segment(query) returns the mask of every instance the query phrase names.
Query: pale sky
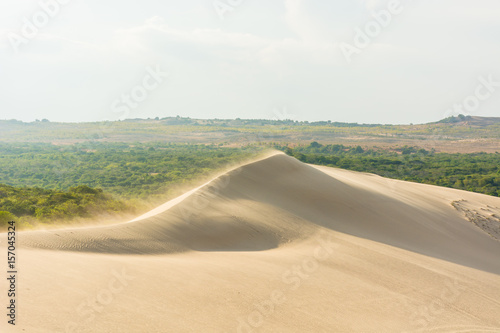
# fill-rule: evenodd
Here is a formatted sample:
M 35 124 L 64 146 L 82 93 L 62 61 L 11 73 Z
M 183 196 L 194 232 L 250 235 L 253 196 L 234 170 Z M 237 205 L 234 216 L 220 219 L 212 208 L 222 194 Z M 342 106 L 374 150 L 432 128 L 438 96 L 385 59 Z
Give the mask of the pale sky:
M 366 123 L 419 123 L 435 121 L 457 113 L 500 117 L 500 0 L 330 0 L 143 0 L 139 1 L 117 0 L 0 0 L 0 119 L 17 119 L 25 121 L 46 118 L 52 121 L 74 122 L 173 116 L 177 115 L 195 118 L 249 118 L 340 121 Z

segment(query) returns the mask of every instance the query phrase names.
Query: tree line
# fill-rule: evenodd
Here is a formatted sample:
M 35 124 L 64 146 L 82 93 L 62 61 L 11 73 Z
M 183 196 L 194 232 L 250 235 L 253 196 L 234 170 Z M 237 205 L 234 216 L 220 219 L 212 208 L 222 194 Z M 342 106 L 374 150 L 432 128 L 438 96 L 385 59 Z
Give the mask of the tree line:
M 324 145 L 313 141 L 310 145 L 291 148 L 287 146 L 277 146 L 275 147 L 298 159 L 307 163 L 337 167 L 350 170 L 373 173 L 386 177 L 465 190 L 495 196 L 500 196 L 500 153 L 437 153 L 433 150 L 427 150 L 409 146 L 398 147 L 390 150 L 384 149 L 364 149 L 360 146 L 352 147 L 336 144 L 330 144 Z

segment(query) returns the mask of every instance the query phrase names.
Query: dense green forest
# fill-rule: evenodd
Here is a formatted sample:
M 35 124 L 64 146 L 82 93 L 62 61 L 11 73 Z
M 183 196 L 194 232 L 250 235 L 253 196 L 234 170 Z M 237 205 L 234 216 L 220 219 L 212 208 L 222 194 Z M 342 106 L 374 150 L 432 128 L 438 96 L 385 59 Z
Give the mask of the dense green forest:
M 107 214 L 139 211 L 171 197 L 180 185 L 189 185 L 232 163 L 236 163 L 256 155 L 262 148 L 250 146 L 243 149 L 206 145 L 155 143 L 99 143 L 93 142 L 70 145 L 55 145 L 43 143 L 0 143 L 0 204 L 0 225 L 10 219 L 19 218 L 27 225 L 35 221 L 46 223 L 53 219 L 66 220 Z
M 114 214 L 132 213 L 135 211 L 134 206 L 128 205 L 124 202 L 113 198 L 109 195 L 104 193 L 101 189 L 93 189 L 87 186 L 83 185 L 72 187 L 67 191 L 46 190 L 39 188 L 32 188 L 24 187 L 20 188 L 4 185 L 0 185 L 0 230 L 5 230 L 9 221 L 15 220 L 23 227 L 28 227 L 38 222 L 51 224 L 55 221 L 66 220 L 72 220 L 76 218 L 87 218 L 104 214 Z
M 386 177 L 403 180 L 436 185 L 465 190 L 496 196 L 500 196 L 500 153 L 481 153 L 461 154 L 439 153 L 413 147 L 406 146 L 389 150 L 364 149 L 360 146 L 354 147 L 348 147 L 341 145 L 324 145 L 314 141 L 311 145 L 292 148 L 285 146 L 277 146 L 275 147 L 302 161 L 308 163 L 342 168 L 357 171 L 373 173 Z
M 152 143 L 89 143 L 69 145 L 56 145 L 40 143 L 0 143 L 0 184 L 35 187 L 46 189 L 65 190 L 77 185 L 86 185 L 93 188 L 100 188 L 107 192 L 127 199 L 134 198 L 145 199 L 155 195 L 164 195 L 173 184 L 184 183 L 208 174 L 226 165 L 255 155 L 259 149 L 250 146 L 242 149 L 222 147 L 215 145 L 175 144 L 150 142 Z

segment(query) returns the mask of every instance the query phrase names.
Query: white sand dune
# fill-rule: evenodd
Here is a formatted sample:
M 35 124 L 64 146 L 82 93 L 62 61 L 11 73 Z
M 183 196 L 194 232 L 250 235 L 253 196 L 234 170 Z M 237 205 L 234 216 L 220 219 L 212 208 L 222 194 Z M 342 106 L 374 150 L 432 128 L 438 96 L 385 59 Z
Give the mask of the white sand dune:
M 276 154 L 231 171 L 161 207 L 128 223 L 95 228 L 26 232 L 20 234 L 19 269 L 18 325 L 13 329 L 3 320 L 0 324 L 1 332 L 134 332 L 500 332 L 500 242 L 492 236 L 500 209 L 499 198 L 450 189 L 386 179 L 378 176 L 304 164 L 283 154 Z M 1 281 L 0 290 L 7 290 L 6 281 Z

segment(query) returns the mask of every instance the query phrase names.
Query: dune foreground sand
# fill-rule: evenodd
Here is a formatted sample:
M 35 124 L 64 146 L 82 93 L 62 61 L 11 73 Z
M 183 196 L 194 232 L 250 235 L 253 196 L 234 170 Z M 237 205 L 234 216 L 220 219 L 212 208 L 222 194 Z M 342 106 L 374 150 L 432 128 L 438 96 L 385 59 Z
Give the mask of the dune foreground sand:
M 102 227 L 19 233 L 18 268 L 19 272 L 16 327 L 7 324 L 4 313 L 0 326 L 0 332 L 357 332 L 500 332 L 500 243 L 491 233 L 500 214 L 500 198 L 433 186 L 386 179 L 382 177 L 332 168 L 307 165 L 283 154 L 276 154 L 233 170 L 160 209 L 128 223 Z M 7 280 L 2 279 L 0 286 L 2 306 L 6 305 Z M 0 250 L 4 253 L 6 235 L 2 233 Z M 479 216 L 480 223 L 475 223 L 474 216 Z

